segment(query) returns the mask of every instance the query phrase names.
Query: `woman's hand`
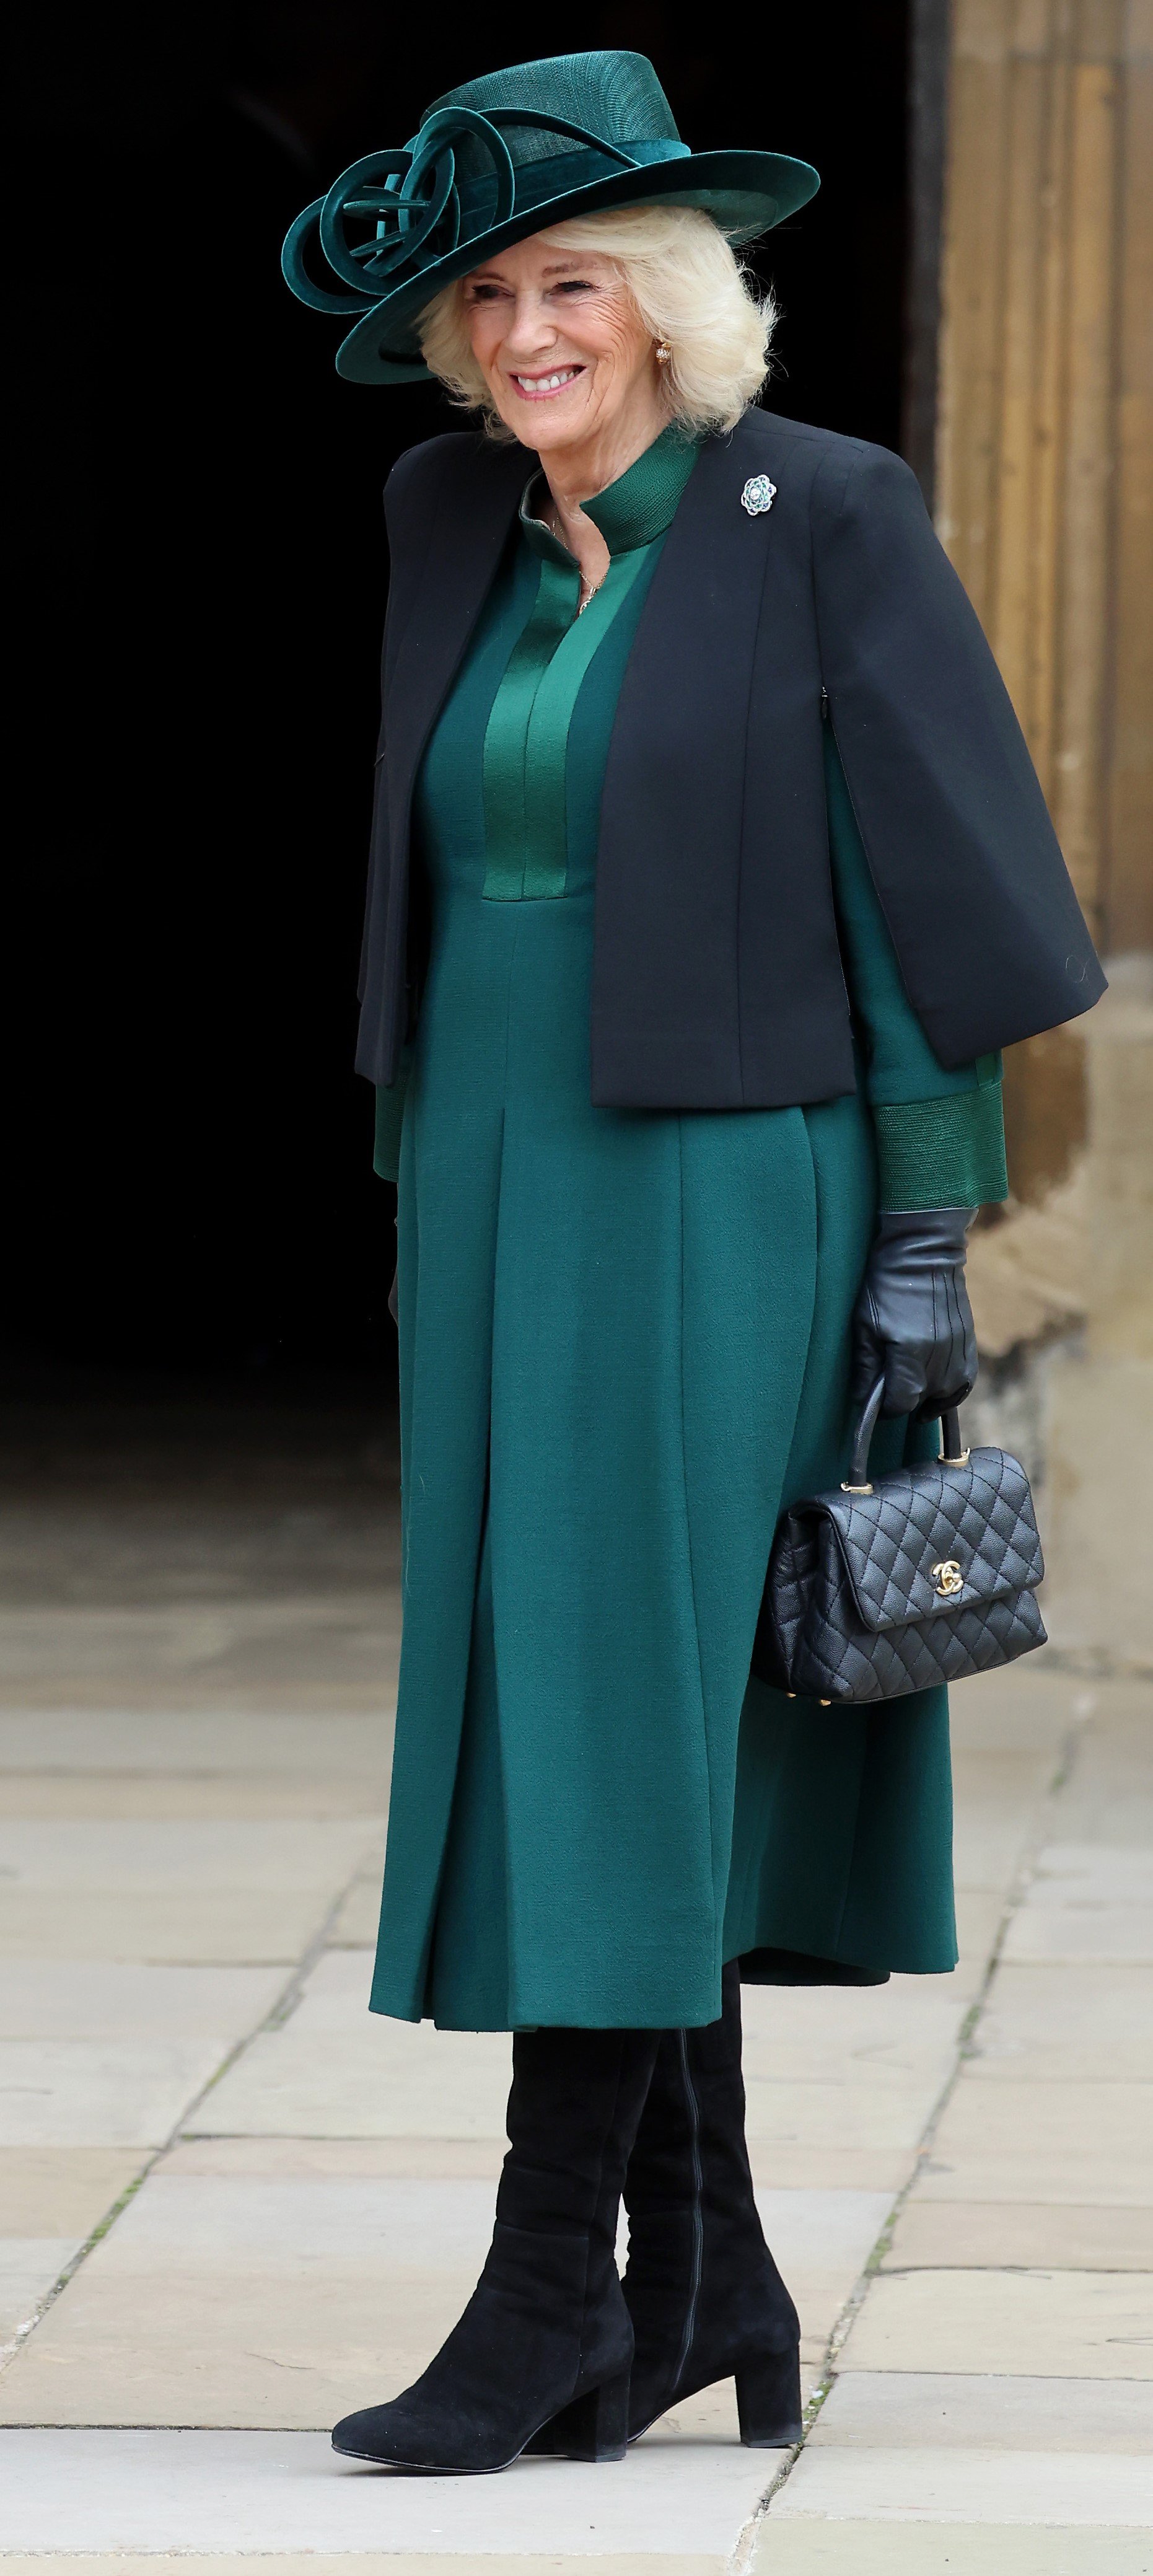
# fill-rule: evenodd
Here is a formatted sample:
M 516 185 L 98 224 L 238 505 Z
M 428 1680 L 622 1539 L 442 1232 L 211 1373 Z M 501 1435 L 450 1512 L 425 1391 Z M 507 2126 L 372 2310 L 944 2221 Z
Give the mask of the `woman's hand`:
M 974 1324 L 965 1281 L 966 1233 L 975 1211 L 969 1207 L 881 1214 L 854 1315 L 852 1389 L 854 1403 L 862 1405 L 879 1379 L 884 1377 L 883 1415 L 931 1419 L 961 1403 L 976 1379 L 978 1364 Z

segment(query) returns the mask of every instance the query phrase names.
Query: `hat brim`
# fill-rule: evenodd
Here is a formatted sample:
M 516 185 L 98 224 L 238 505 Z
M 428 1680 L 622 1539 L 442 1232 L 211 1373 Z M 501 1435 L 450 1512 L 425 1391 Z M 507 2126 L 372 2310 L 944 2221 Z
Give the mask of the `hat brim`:
M 429 372 L 421 355 L 413 323 L 441 289 L 503 250 L 567 218 L 625 205 L 678 204 L 704 210 L 734 244 L 747 243 L 781 223 L 813 197 L 820 184 L 817 172 L 802 160 L 766 152 L 718 151 L 672 157 L 625 170 L 526 207 L 427 266 L 417 278 L 406 281 L 364 314 L 338 348 L 335 367 L 345 380 L 376 385 L 427 380 Z

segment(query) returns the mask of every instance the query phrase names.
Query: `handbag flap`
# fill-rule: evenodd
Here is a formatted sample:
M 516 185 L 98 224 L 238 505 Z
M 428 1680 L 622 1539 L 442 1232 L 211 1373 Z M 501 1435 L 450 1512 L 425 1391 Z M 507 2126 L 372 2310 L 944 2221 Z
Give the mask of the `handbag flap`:
M 790 1519 L 817 1514 L 832 1525 L 863 1626 L 875 1633 L 1002 1599 L 1041 1582 L 1044 1566 L 1028 1480 L 1018 1460 L 992 1447 L 974 1450 L 963 1464 L 927 1460 L 878 1479 L 870 1492 L 847 1493 L 840 1487 L 795 1507 Z

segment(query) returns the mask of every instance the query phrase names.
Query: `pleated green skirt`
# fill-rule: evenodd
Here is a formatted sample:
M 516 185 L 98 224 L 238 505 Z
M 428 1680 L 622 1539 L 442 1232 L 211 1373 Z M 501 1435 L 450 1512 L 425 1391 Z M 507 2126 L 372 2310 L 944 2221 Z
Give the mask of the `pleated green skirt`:
M 869 1112 L 855 1097 L 803 1110 L 673 1114 L 595 1109 L 588 1098 L 592 895 L 496 902 L 465 885 L 441 884 L 402 1139 L 398 1210 L 404 1629 L 388 1848 L 372 2007 L 457 2028 L 703 2025 L 719 2015 L 721 1965 L 740 1954 L 753 1974 L 834 1978 L 943 1970 L 955 1964 L 946 1694 L 919 1694 L 867 1715 L 789 1701 L 747 1677 L 772 1533 L 785 1503 L 842 1475 L 849 1446 L 849 1324 L 873 1222 L 876 1185 Z M 899 1423 L 873 1453 L 881 1468 L 904 1453 Z

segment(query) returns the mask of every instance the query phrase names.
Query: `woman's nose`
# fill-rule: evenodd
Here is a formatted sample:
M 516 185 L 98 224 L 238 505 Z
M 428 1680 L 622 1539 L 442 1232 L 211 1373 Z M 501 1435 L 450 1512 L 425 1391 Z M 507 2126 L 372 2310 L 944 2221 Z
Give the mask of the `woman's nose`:
M 505 344 L 517 354 L 526 355 L 531 351 L 539 351 L 555 338 L 555 326 L 550 322 L 541 295 L 532 289 L 518 293 Z

